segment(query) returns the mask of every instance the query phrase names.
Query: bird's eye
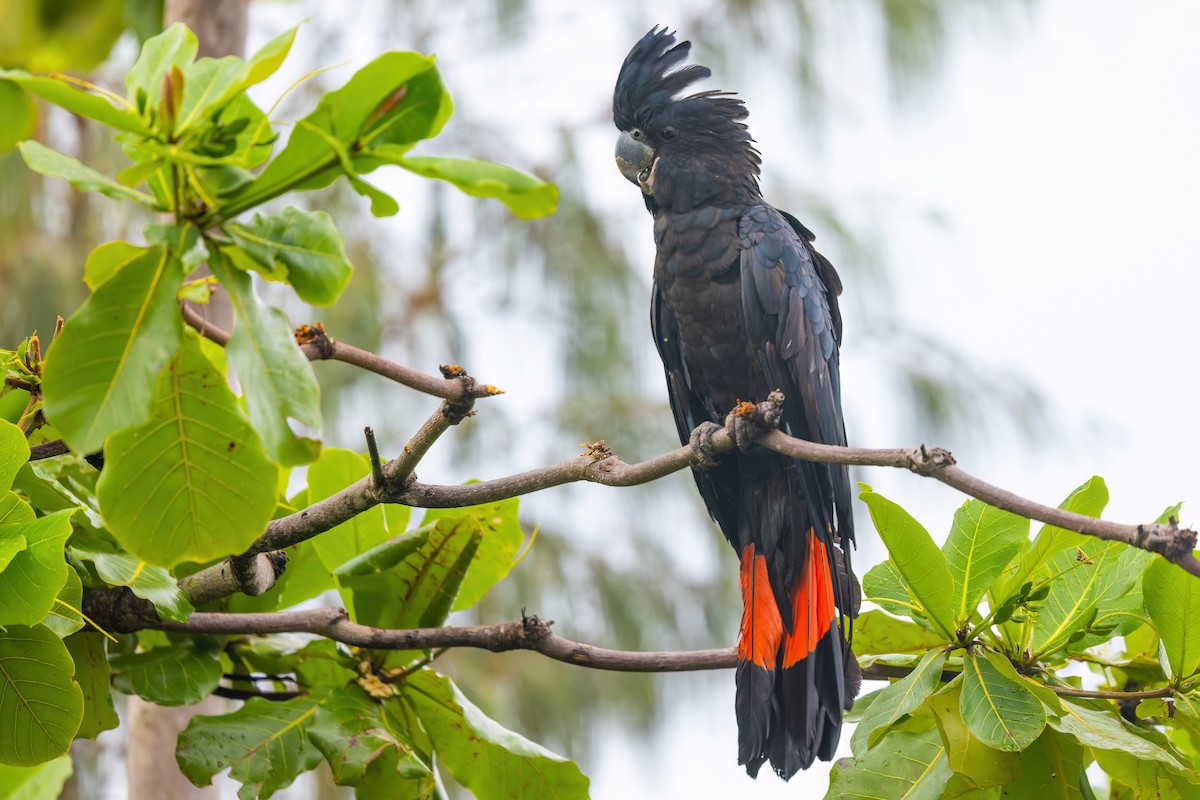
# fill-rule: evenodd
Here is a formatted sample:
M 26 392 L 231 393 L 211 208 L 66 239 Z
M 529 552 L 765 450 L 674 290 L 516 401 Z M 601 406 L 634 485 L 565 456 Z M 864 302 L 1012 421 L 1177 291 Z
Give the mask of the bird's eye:
M 641 129 L 634 129 L 629 132 L 632 139 L 640 141 L 643 136 Z
M 677 132 L 675 128 L 668 126 L 663 129 L 660 135 L 663 140 L 667 140 L 671 139 L 675 137 Z

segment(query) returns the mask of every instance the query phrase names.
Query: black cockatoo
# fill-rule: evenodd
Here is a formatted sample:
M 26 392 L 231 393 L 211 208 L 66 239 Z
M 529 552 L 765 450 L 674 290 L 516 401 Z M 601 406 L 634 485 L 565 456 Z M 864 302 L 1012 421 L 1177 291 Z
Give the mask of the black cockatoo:
M 623 63 L 614 91 L 613 112 L 619 135 L 615 158 L 622 173 L 642 190 L 657 246 L 651 316 L 654 341 L 664 364 L 671 405 L 681 440 L 698 449 L 698 461 L 710 461 L 693 431 L 704 423 L 721 423 L 741 401 L 764 401 L 774 389 L 784 393 L 782 428 L 791 435 L 820 443 L 846 444 L 840 396 L 839 355 L 842 321 L 837 301 L 842 285 L 834 267 L 810 245 L 814 237 L 798 220 L 764 202 L 758 183 L 760 158 L 742 121 L 748 114 L 741 100 L 722 90 L 682 95 L 691 84 L 712 74 L 704 66 L 684 65 L 691 44 L 655 27 L 635 45 Z M 759 447 L 731 452 L 693 474 L 707 508 L 739 556 L 744 607 L 737 650 L 736 697 L 740 762 L 753 777 L 767 759 L 785 780 L 818 758 L 831 760 L 839 739 L 843 713 L 857 693 L 861 677 L 848 644 L 857 588 L 848 563 L 853 531 L 849 477 L 845 467 L 797 461 Z

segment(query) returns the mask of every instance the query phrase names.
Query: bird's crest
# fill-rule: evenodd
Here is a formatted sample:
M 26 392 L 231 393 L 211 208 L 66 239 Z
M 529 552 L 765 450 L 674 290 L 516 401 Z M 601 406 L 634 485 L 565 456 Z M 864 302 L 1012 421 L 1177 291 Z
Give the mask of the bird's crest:
M 624 61 L 615 86 L 613 105 L 614 121 L 619 129 L 628 130 L 637 127 L 648 127 L 651 119 L 672 107 L 677 112 L 690 112 L 700 114 L 716 114 L 731 120 L 743 119 L 747 114 L 743 102 L 728 91 L 710 90 L 678 98 L 690 85 L 711 76 L 711 69 L 701 65 L 682 65 L 689 55 L 691 41 L 677 42 L 674 33 L 656 26 L 634 46 Z

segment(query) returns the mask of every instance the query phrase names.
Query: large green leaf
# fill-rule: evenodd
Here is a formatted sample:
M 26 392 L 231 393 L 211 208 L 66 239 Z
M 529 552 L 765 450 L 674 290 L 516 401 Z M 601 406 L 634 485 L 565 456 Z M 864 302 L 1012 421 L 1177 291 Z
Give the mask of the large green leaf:
M 429 775 L 429 769 L 413 752 L 411 747 L 399 733 L 390 729 L 382 712 L 380 703 L 370 698 L 356 685 L 337 688 L 323 699 L 308 730 L 309 736 L 324 756 L 331 769 L 336 783 L 345 786 L 359 786 L 367 770 L 377 758 L 396 757 L 396 771 L 412 772 Z
M 117 728 L 120 723 L 115 709 L 110 682 L 110 667 L 106 650 L 107 640 L 103 634 L 92 631 L 82 631 L 63 639 L 74 663 L 74 679 L 81 686 L 83 701 L 83 718 L 75 738 L 95 739 L 101 732 Z
M 80 116 L 97 121 L 119 130 L 140 134 L 148 134 L 149 130 L 134 111 L 129 107 L 116 105 L 103 95 L 91 92 L 62 77 L 47 75 L 35 75 L 22 70 L 0 70 L 0 78 L 8 79 L 25 90 Z
M 952 773 L 938 728 L 929 722 L 929 728 L 920 732 L 903 730 L 891 732 L 860 758 L 839 761 L 832 770 L 826 800 L 863 800 L 867 798 L 917 800 L 939 800 Z
M 83 705 L 81 688 L 72 678 L 74 666 L 67 648 L 55 634 L 44 626 L 10 625 L 0 633 L 0 763 L 29 767 L 66 754 L 82 719 Z
M 1032 645 L 1034 656 L 1039 658 L 1069 643 L 1073 637 L 1080 636 L 1095 619 L 1100 600 L 1113 593 L 1119 595 L 1128 589 L 1137 574 L 1117 570 L 1122 556 L 1130 547 L 1123 543 L 1090 538 L 1078 547 L 1061 551 L 1051 557 L 1047 565 L 1050 574 L 1059 576 L 1051 582 L 1049 593 L 1034 619 Z
M 201 352 L 196 332 L 188 330 L 178 355 L 159 376 L 151 418 L 138 427 L 125 429 L 110 437 L 105 451 L 106 463 L 97 487 L 100 508 L 112 532 L 128 551 L 151 564 L 170 568 L 185 561 L 202 562 L 242 552 L 262 533 L 275 507 L 276 468 L 267 458 L 225 380 Z
M 152 566 L 129 554 L 114 552 L 97 543 L 86 543 L 73 541 L 69 551 L 76 557 L 93 563 L 100 579 L 110 586 L 126 586 L 137 596 L 151 602 L 160 616 L 173 621 L 185 622 L 194 609 L 187 597 L 179 590 L 177 582 L 164 568 Z
M 861 484 L 860 498 L 866 503 L 875 526 L 888 549 L 893 564 L 904 579 L 909 591 L 925 610 L 928 618 L 936 629 L 952 640 L 956 635 L 954 584 L 945 557 L 924 528 L 904 509 L 875 492 L 867 485 Z
M 423 669 L 409 677 L 403 688 L 404 696 L 417 712 L 422 726 L 433 742 L 439 762 L 447 768 L 457 781 L 482 800 L 517 798 L 524 800 L 587 798 L 589 782 L 575 764 L 504 728 L 486 716 L 461 693 L 451 680 L 428 669 Z
M 97 192 L 114 199 L 132 201 L 157 208 L 157 201 L 151 196 L 126 186 L 85 165 L 79 160 L 54 150 L 35 140 L 25 140 L 18 147 L 22 158 L 29 168 L 45 176 L 64 179 L 81 191 L 90 192 Z
M 1015 780 L 1004 788 L 1004 800 L 1085 800 L 1079 787 L 1084 767 L 1084 748 L 1071 736 L 1064 735 L 1051 729 L 1047 729 L 1020 754 L 1020 767 Z
M 1029 520 L 993 507 L 981 501 L 972 499 L 963 504 L 955 513 L 951 530 L 942 548 L 951 574 L 954 580 L 954 610 L 956 623 L 961 626 L 969 622 L 986 590 L 1018 553 L 1029 536 Z
M 113 241 L 100 246 L 91 251 L 85 263 L 83 278 L 89 288 L 94 291 L 123 268 L 144 254 L 146 248 L 137 246 L 121 241 Z
M 44 516 L 31 521 L 0 524 L 0 542 L 10 538 L 22 537 L 26 544 L 25 548 L 13 556 L 0 575 L 0 626 L 13 625 L 35 625 L 43 620 L 52 609 L 56 597 L 67 579 L 69 570 L 64 559 L 63 545 L 71 533 L 70 519 L 74 511 L 69 509 Z
M 1065 699 L 1062 703 L 1064 713 L 1060 716 L 1051 716 L 1048 721 L 1049 726 L 1055 730 L 1074 737 L 1083 745 L 1090 748 L 1095 753 L 1105 750 L 1128 753 L 1140 759 L 1157 761 L 1182 774 L 1195 768 L 1181 760 L 1177 753 L 1164 744 L 1151 738 L 1152 731 L 1135 727 L 1123 720 L 1114 707 L 1103 711 Z
M 327 571 L 331 572 L 354 557 L 366 552 L 404 531 L 410 515 L 409 507 L 393 504 L 378 504 L 312 539 L 313 547 Z M 324 448 L 319 459 L 310 466 L 307 473 L 309 503 L 318 502 L 338 492 L 370 474 L 370 463 L 366 458 L 349 450 Z
M 1040 735 L 1046 724 L 1045 710 L 1040 700 L 1032 694 L 1006 658 L 995 653 L 981 650 L 968 651 L 964 659 L 963 672 L 964 677 L 960 709 L 962 717 L 974 735 L 986 746 L 1003 751 L 1019 751 L 1029 745 Z
M 226 218 L 289 190 L 321 188 L 345 172 L 345 159 L 356 173 L 367 173 L 386 162 L 364 150 L 389 146 L 389 161 L 401 156 L 417 141 L 437 135 L 452 111 L 452 104 L 432 57 L 409 52 L 393 52 L 384 54 L 357 72 L 343 88 L 325 95 L 313 112 L 296 124 L 284 150 L 266 166 L 258 178 L 230 197 L 231 207 L 225 210 Z
M 1200 580 L 1164 559 L 1156 559 L 1146 570 L 1143 588 L 1145 610 L 1157 630 L 1174 678 L 1186 678 L 1196 673 L 1200 665 Z
M 448 520 L 458 524 L 465 522 L 476 527 L 481 537 L 479 546 L 459 589 L 452 608 L 456 611 L 474 607 L 489 589 L 504 578 L 514 566 L 525 537 L 518 519 L 519 498 L 509 498 L 488 504 L 449 509 L 430 509 L 422 520 L 423 527 L 441 520 Z
M 119 654 L 110 658 L 114 687 L 127 694 L 135 694 L 150 702 L 164 706 L 192 705 L 199 702 L 211 695 L 218 685 L 222 672 L 216 648 L 206 641 L 187 640 L 170 646 L 156 647 L 147 652 Z
M 1050 558 L 1063 549 L 1082 544 L 1088 540 L 1084 535 L 1050 525 L 1044 525 L 1031 543 L 1027 546 L 1015 568 L 1007 571 L 996 595 L 1000 600 L 1008 596 L 1026 582 L 1048 576 L 1047 565 Z M 1060 503 L 1059 508 L 1071 512 L 1098 518 L 1108 502 L 1109 494 L 1104 479 L 1094 476 L 1075 489 Z
M 310 363 L 295 343 L 286 317 L 277 309 L 262 305 L 251 288 L 250 276 L 232 267 L 224 256 L 213 248 L 209 265 L 228 293 L 236 322 L 227 350 L 228 359 L 242 385 L 250 421 L 272 459 L 284 467 L 311 462 L 318 454 L 321 445 L 317 441 L 296 435 L 288 425 L 290 417 L 318 431 L 321 423 L 318 385 Z
M 182 22 L 176 22 L 163 32 L 146 40 L 137 59 L 126 75 L 127 96 L 130 102 L 139 105 L 145 118 L 149 111 L 157 109 L 162 92 L 164 76 L 175 66 L 181 70 L 194 61 L 198 50 L 197 37 Z
M 504 203 L 515 216 L 522 219 L 533 219 L 548 216 L 556 211 L 559 192 L 556 186 L 509 166 L 482 160 L 435 157 L 405 156 L 393 162 L 405 169 L 425 177 L 447 181 L 470 196 L 497 199 Z M 382 154 L 386 161 L 386 148 Z
M 1149 800 L 1200 800 L 1200 788 L 1156 760 L 1146 760 L 1124 751 L 1112 749 L 1096 749 L 1094 753 L 1097 763 L 1109 775 L 1112 788 L 1110 798 L 1126 797 Z M 1195 778 L 1194 767 L 1190 777 Z M 1123 790 L 1128 790 L 1129 794 L 1122 794 Z
M 24 464 L 28 462 L 30 450 L 26 437 L 19 427 L 6 420 L 0 419 L 0 490 L 8 490 L 12 485 L 17 473 Z
M 7 71 L 0 69 L 0 119 L 4 120 L 4 125 L 0 129 L 0 155 L 6 154 L 21 141 L 33 135 L 36 129 L 36 109 L 30 97 L 14 82 L 1 79 L 7 76 Z
M 61 796 L 63 786 L 73 772 L 72 759 L 68 754 L 47 762 L 28 767 L 18 767 L 0 764 L 0 800 L 52 800 Z
M 1022 755 L 1014 752 L 1006 752 L 989 747 L 977 738 L 963 720 L 960 711 L 963 680 L 957 679 L 925 700 L 926 704 L 933 712 L 947 750 L 948 763 L 955 772 L 969 778 L 975 787 L 989 787 L 1006 785 L 1016 778 Z
M 98 288 L 65 325 L 47 353 L 43 374 L 45 414 L 74 452 L 89 453 L 99 450 L 106 436 L 116 430 L 142 423 L 150 414 L 155 385 L 162 369 L 179 348 L 182 325 L 174 298 L 182 277 L 182 266 L 162 246 L 150 248 Z
M 897 569 L 891 558 L 874 565 L 862 578 L 862 588 L 867 599 L 875 603 L 888 613 L 928 621 L 924 609 L 920 607 L 906 586 L 904 579 Z M 950 637 L 942 637 L 948 642 Z
M 184 775 L 196 786 L 207 786 L 217 773 L 228 767 L 232 778 L 243 783 L 239 798 L 264 798 L 289 785 L 300 775 L 317 767 L 323 757 L 310 740 L 306 729 L 316 711 L 317 699 L 310 697 L 300 697 L 282 702 L 272 702 L 259 698 L 250 698 L 238 711 L 222 716 L 195 716 L 179 738 L 175 757 Z
M 946 642 L 944 638 L 926 628 L 908 621 L 895 618 L 882 611 L 872 609 L 861 613 L 854 621 L 853 640 L 853 649 L 857 655 L 896 653 L 921 653 L 944 646 Z
M 317 305 L 330 305 L 336 301 L 349 281 L 352 267 L 346 255 L 343 239 L 330 216 L 322 211 L 306 211 L 290 206 L 279 212 L 264 215 L 258 214 L 248 223 L 228 223 L 224 228 L 266 276 L 285 281 L 293 287 L 302 300 Z
M 863 715 L 862 719 L 855 728 L 851 741 L 851 747 L 856 756 L 860 756 L 886 733 L 891 725 L 920 706 L 939 685 L 946 654 L 943 650 L 931 650 L 925 654 L 918 665 L 906 676 L 881 690 Z

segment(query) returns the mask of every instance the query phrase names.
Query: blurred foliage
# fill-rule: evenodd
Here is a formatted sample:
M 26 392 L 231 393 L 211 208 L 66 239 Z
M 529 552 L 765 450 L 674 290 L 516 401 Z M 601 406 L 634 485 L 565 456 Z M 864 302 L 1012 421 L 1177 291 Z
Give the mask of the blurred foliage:
M 497 204 L 465 201 L 439 186 L 415 187 L 393 234 L 369 235 L 351 220 L 369 213 L 363 200 L 342 184 L 315 193 L 313 201 L 345 223 L 347 255 L 357 267 L 342 303 L 320 312 L 333 336 L 428 370 L 440 362 L 462 362 L 484 380 L 500 380 L 476 354 L 483 350 L 461 298 L 466 290 L 491 293 L 486 307 L 509 319 L 536 322 L 538 347 L 551 350 L 554 367 L 520 393 L 490 403 L 442 445 L 446 471 L 459 477 L 488 477 L 568 456 L 575 442 L 605 437 L 627 461 L 647 456 L 676 444 L 648 328 L 648 222 L 635 196 L 618 215 L 603 206 L 587 177 L 595 173 L 587 138 L 612 136 L 607 93 L 596 96 L 594 116 L 562 127 L 548 146 L 529 147 L 526 119 L 481 119 L 465 104 L 441 140 L 486 158 L 507 159 L 512 153 L 563 189 L 558 216 L 517 229 Z M 689 480 L 680 478 L 667 501 L 691 509 L 672 518 L 689 522 L 679 529 L 661 530 L 662 496 L 623 491 L 594 516 L 579 513 L 580 491 L 563 488 L 537 507 L 542 540 L 534 554 L 480 606 L 477 620 L 513 618 L 521 608 L 559 619 L 562 633 L 614 647 L 701 647 L 730 642 L 738 610 L 731 562 L 703 515 Z M 793 87 L 796 129 L 818 135 L 829 121 L 830 87 L 821 60 L 851 36 L 867 36 L 886 63 L 893 92 L 900 103 L 936 73 L 954 24 L 986 28 L 1035 4 L 1037 0 L 857 0 L 852 3 L 741 1 L 665 10 L 627 1 L 604 11 L 621 19 L 630 44 L 654 23 L 668 21 L 699 45 L 725 88 L 737 89 L 749 70 L 765 66 Z M 1006 421 L 1044 420 L 1040 398 L 1025 385 L 983 374 L 944 342 L 930 341 L 901 323 L 888 283 L 889 259 L 869 233 L 883 223 L 872 218 L 851 226 L 814 192 L 780 199 L 839 252 L 848 318 L 872 321 L 848 331 L 847 346 L 878 353 L 921 438 L 936 439 L 949 430 L 976 435 Z M 0 160 L 0 342 L 14 343 L 33 329 L 50 330 L 56 313 L 66 314 L 86 296 L 79 277 L 86 250 L 145 221 L 116 218 L 90 199 L 43 182 L 9 157 Z M 426 52 L 454 50 L 456 69 L 492 71 L 497 54 L 517 52 L 546 31 L 542 7 L 524 0 L 490 0 L 448 8 L 431 0 L 382 0 L 368 5 L 381 24 L 356 24 L 364 15 L 316 3 L 256 4 L 251 20 L 262 8 L 294 20 L 311 14 L 296 55 L 308 54 L 315 67 L 354 53 L 398 45 Z M 490 677 L 470 682 L 486 708 L 512 707 L 502 718 L 540 738 L 581 748 L 592 724 L 637 709 L 648 726 L 668 685 L 646 676 L 595 676 L 522 656 L 482 659 L 454 653 L 454 667 Z M 363 423 L 375 425 L 381 441 L 398 447 L 429 410 L 428 398 L 416 397 L 343 365 L 317 364 L 329 441 L 359 449 Z M 41 119 L 41 138 L 100 167 L 116 153 L 88 124 L 66 114 Z M 285 98 L 281 113 L 307 107 L 336 80 L 319 74 Z M 705 553 L 704 561 L 729 567 L 690 581 L 679 574 L 675 550 Z M 267 285 L 262 293 L 297 322 L 311 320 L 313 310 Z M 561 690 L 575 705 L 577 718 L 552 717 L 543 693 Z M 109 62 L 93 78 L 102 85 L 119 85 L 126 65 Z M 588 53 L 616 74 L 624 51 Z M 847 399 L 849 417 L 869 413 L 868 400 Z M 619 539 L 619 550 L 637 555 L 617 562 L 608 550 Z

